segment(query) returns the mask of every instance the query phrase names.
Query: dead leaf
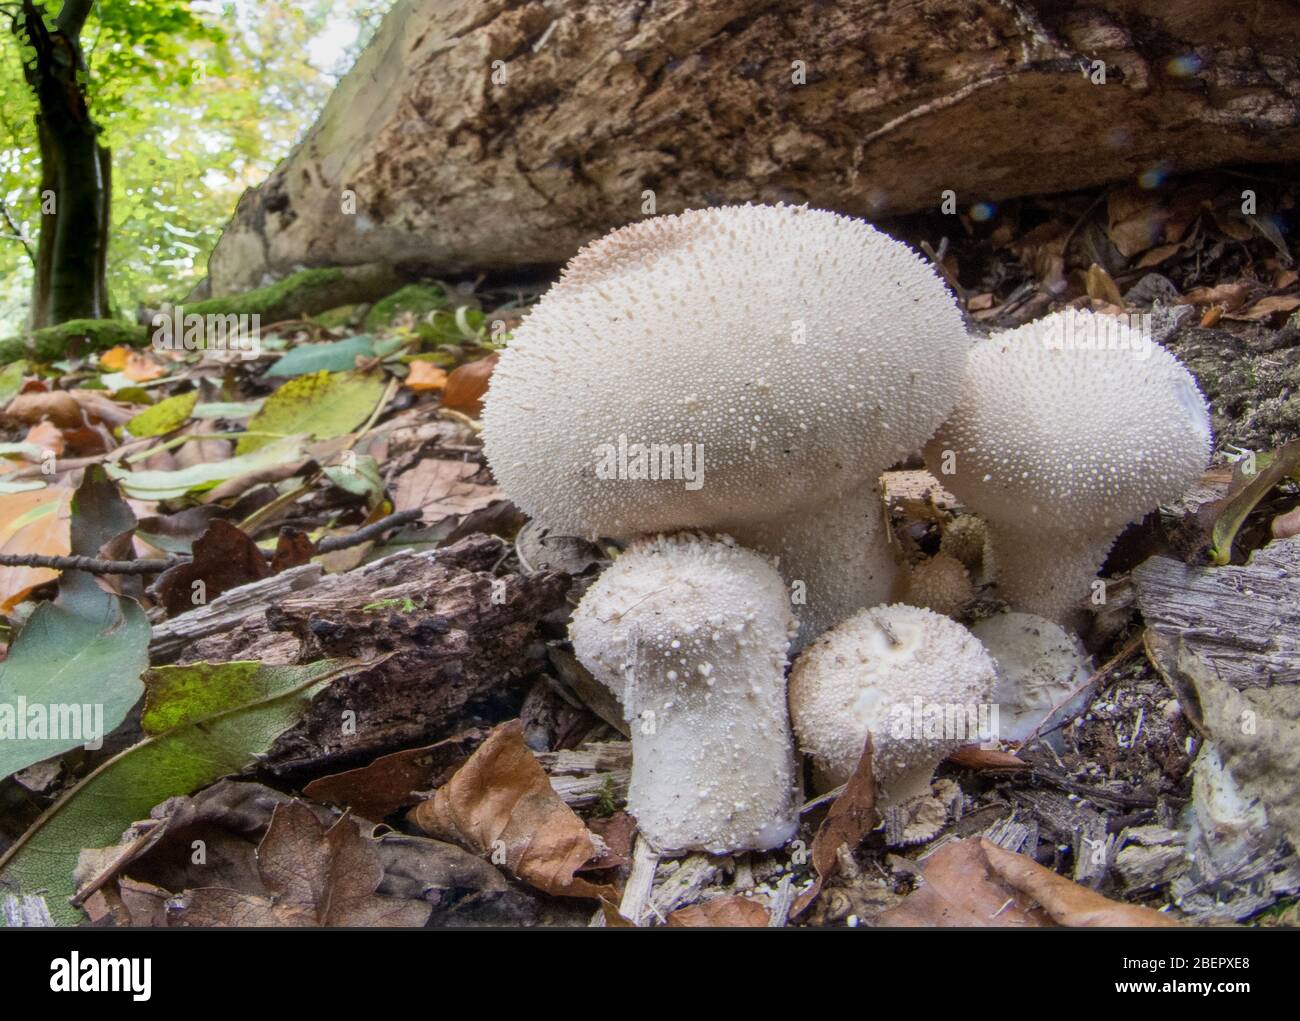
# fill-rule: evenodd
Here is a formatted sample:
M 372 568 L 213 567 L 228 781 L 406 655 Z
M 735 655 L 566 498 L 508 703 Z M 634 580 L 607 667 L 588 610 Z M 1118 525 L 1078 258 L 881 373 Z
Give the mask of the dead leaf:
M 976 745 L 967 745 L 950 754 L 945 761 L 951 764 L 970 769 L 1027 769 L 1031 767 L 1013 754 L 995 749 L 984 749 Z
M 316 551 L 315 543 L 301 530 L 286 527 L 281 529 L 271 561 L 271 572 L 276 574 L 293 567 L 301 566 L 310 562 Z
M 1300 534 L 1300 505 L 1290 511 L 1274 518 L 1270 527 L 1271 533 L 1275 539 L 1288 538 Z
M 400 751 L 379 757 L 366 766 L 313 780 L 303 790 L 303 794 L 313 800 L 347 807 L 363 818 L 379 821 L 399 810 L 420 802 L 427 791 L 442 784 L 447 773 L 465 762 L 475 745 L 483 740 L 486 732 L 472 728 L 455 736 L 425 747 Z
M 100 368 L 109 372 L 120 372 L 125 369 L 132 353 L 132 349 L 123 345 L 118 345 L 103 352 L 100 357 L 99 362 Z
M 267 927 L 365 926 L 380 927 L 424 926 L 433 910 L 428 903 L 380 896 L 375 893 L 384 873 L 376 843 L 361 834 L 355 821 L 345 815 L 327 828 L 305 804 L 295 801 L 276 806 L 270 826 L 257 849 L 257 865 L 263 889 L 253 891 L 209 886 L 187 891 L 173 917 L 181 925 L 208 927 L 252 926 Z
M 463 412 L 473 418 L 478 418 L 482 411 L 482 399 L 488 388 L 491 376 L 500 356 L 495 353 L 487 357 L 461 365 L 449 373 L 443 393 L 442 402 L 443 407 Z
M 485 507 L 504 497 L 496 485 L 482 485 L 466 481 L 481 470 L 481 466 L 472 462 L 431 458 L 424 458 L 398 477 L 393 488 L 394 512 L 416 509 L 423 510 L 423 519 L 429 527 L 450 516 L 467 514 Z
M 6 411 L 7 415 L 17 421 L 27 425 L 34 425 L 47 420 L 60 428 L 73 428 L 81 425 L 83 421 L 81 406 L 72 395 L 64 391 L 22 393 L 13 398 Z
M 418 360 L 410 363 L 409 372 L 403 383 L 406 388 L 418 392 L 428 392 L 442 390 L 446 385 L 448 378 L 446 370 L 428 361 Z
M 66 443 L 62 430 L 50 421 L 44 421 L 31 427 L 24 438 L 23 442 L 41 447 L 52 452 L 57 457 L 62 456 L 66 448 Z
M 70 554 L 70 511 L 73 489 L 62 484 L 34 490 L 0 495 L 0 552 L 9 555 L 32 555 L 61 556 Z M 0 611 L 9 612 L 35 588 L 57 578 L 60 572 L 49 568 L 0 567 Z
M 749 928 L 766 927 L 770 920 L 769 910 L 756 901 L 744 897 L 727 895 L 712 898 L 701 903 L 676 910 L 667 916 L 666 923 L 668 927 L 700 928 Z
M 126 378 L 135 382 L 146 382 L 161 378 L 165 373 L 163 366 L 145 352 L 135 351 L 130 354 L 122 371 Z
M 811 859 L 816 875 L 812 887 L 800 895 L 791 908 L 791 917 L 797 916 L 810 906 L 820 893 L 825 882 L 838 870 L 839 849 L 844 846 L 850 851 L 854 850 L 877 823 L 879 818 L 875 808 L 875 786 L 872 765 L 872 739 L 868 736 L 862 755 L 844 790 L 831 806 L 815 835 L 811 851 Z
M 272 576 L 272 570 L 265 557 L 252 539 L 234 525 L 222 519 L 214 519 L 204 533 L 193 545 L 193 559 L 169 569 L 161 574 L 152 587 L 170 615 L 174 616 L 207 602 L 224 592 L 249 582 Z
M 1116 902 L 1056 874 L 1023 855 L 1012 853 L 981 837 L 947 843 L 921 863 L 923 883 L 899 905 L 884 912 L 875 919 L 879 926 L 924 927 L 1176 927 L 1181 923 L 1150 908 Z
M 1117 285 L 1104 268 L 1094 262 L 1086 272 L 1086 290 L 1089 297 L 1123 309 L 1124 303 L 1122 295 Z
M 1181 304 L 1207 305 L 1219 304 L 1229 311 L 1239 308 L 1245 301 L 1251 285 L 1243 282 L 1221 284 L 1213 287 L 1198 287 L 1189 292 L 1180 299 Z
M 1221 319 L 1225 310 L 1222 305 L 1212 305 L 1206 310 L 1199 323 L 1200 328 L 1213 328 Z
M 1300 295 L 1273 295 L 1262 298 L 1255 302 L 1248 308 L 1235 314 L 1229 314 L 1230 318 L 1258 322 L 1264 322 L 1276 315 L 1289 313 L 1300 307 Z
M 1130 185 L 1110 189 L 1107 196 L 1108 237 L 1122 255 L 1129 258 L 1150 248 L 1164 238 L 1164 225 L 1169 213 L 1161 205 L 1159 197 L 1153 192 Z
M 1136 268 L 1142 269 L 1156 267 L 1167 261 L 1181 250 L 1183 246 L 1178 243 L 1162 245 L 1147 251 L 1136 264 Z
M 487 856 L 518 878 L 547 893 L 558 896 L 588 897 L 617 900 L 613 887 L 593 884 L 574 875 L 596 855 L 596 848 L 585 825 L 556 794 L 544 770 L 523 741 L 521 721 L 516 719 L 499 725 L 450 780 L 410 813 L 410 820 L 429 836 L 450 841 Z

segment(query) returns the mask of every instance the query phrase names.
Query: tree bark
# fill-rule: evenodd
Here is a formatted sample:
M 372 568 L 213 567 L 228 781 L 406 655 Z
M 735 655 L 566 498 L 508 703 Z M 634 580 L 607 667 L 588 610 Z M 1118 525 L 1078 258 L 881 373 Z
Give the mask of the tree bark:
M 610 0 L 597 4 L 558 4 L 534 0 L 399 0 L 304 142 L 259 188 L 247 193 L 208 263 L 213 295 L 236 292 L 299 267 L 386 261 L 447 273 L 559 264 L 590 239 L 645 215 L 747 201 L 802 202 L 872 219 L 920 210 L 955 212 L 1013 196 L 1072 190 L 1241 162 L 1278 162 L 1300 157 L 1300 10 L 1292 0 L 1226 4 L 1205 0 L 700 0 Z
M 86 91 L 87 68 L 80 44 L 80 33 L 94 0 L 66 0 L 57 19 L 51 24 L 34 0 L 24 0 L 17 34 L 31 47 L 23 72 L 38 101 L 37 123 L 42 165 L 41 201 L 42 215 L 30 320 L 33 329 L 77 319 L 107 318 L 109 311 L 106 276 L 111 197 L 111 152 L 99 143 L 99 128 L 91 118 Z

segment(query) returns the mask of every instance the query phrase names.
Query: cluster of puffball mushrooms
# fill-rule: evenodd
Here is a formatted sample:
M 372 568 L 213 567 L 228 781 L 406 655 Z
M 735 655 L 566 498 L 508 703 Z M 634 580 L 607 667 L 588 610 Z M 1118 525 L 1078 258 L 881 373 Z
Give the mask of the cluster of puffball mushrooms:
M 483 413 L 485 452 L 499 485 L 520 508 L 553 533 L 632 540 L 581 598 L 569 634 L 580 662 L 619 699 L 632 734 L 633 768 L 628 804 L 643 836 L 661 851 L 730 852 L 779 846 L 796 832 L 802 788 L 795 747 L 812 757 L 814 783 L 827 790 L 850 778 L 871 735 L 879 804 L 896 804 L 926 792 L 937 764 L 968 740 L 916 727 L 901 734 L 895 725 L 900 707 L 1002 705 L 1003 739 L 1022 739 L 1036 708 L 1086 666 L 1075 634 L 1080 606 L 1121 529 L 1185 491 L 1206 467 L 1211 449 L 1208 410 L 1192 376 L 1171 354 L 1113 319 L 1109 345 L 1058 343 L 1062 328 L 1096 327 L 1091 313 L 1070 310 L 973 342 L 953 297 L 927 261 L 859 219 L 803 207 L 745 205 L 651 218 L 615 231 L 580 251 L 519 327 L 495 370 Z M 1014 611 L 968 628 L 932 609 L 898 602 L 900 571 L 890 550 L 878 484 L 886 469 L 923 451 L 928 465 L 986 526 L 1000 595 Z M 656 470 L 600 470 L 600 461 L 619 444 L 657 450 Z M 698 451 L 695 481 L 672 476 L 665 451 Z

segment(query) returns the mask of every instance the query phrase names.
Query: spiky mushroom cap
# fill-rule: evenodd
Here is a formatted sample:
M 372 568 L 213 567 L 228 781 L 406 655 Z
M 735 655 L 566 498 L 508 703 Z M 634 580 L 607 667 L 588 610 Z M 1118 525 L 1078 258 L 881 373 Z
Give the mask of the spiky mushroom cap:
M 829 788 L 848 781 L 860 758 L 869 733 L 873 741 L 873 765 L 883 804 L 896 803 L 925 792 L 936 766 L 956 748 L 980 741 L 981 711 L 989 709 L 995 676 L 993 660 L 965 627 L 928 609 L 895 604 L 865 610 L 826 632 L 798 657 L 789 678 L 790 711 L 799 747 L 812 756 L 818 775 Z
M 485 454 L 503 491 L 530 516 L 566 534 L 624 536 L 694 527 L 722 531 L 813 507 L 863 484 L 924 443 L 952 407 L 958 392 L 967 338 L 953 298 L 929 264 L 905 246 L 857 219 L 804 207 L 748 205 L 691 211 L 648 219 L 615 231 L 583 249 L 520 325 L 494 372 L 483 415 Z M 682 459 L 703 456 L 701 484 L 684 477 L 699 466 Z
M 790 838 L 797 827 L 797 782 L 785 694 L 785 657 L 795 626 L 783 581 L 767 560 L 727 539 L 677 533 L 635 541 L 591 586 L 575 611 L 569 631 L 577 658 L 620 699 L 632 731 L 633 765 L 628 804 L 643 834 L 660 850 L 702 849 L 719 853 L 776 846 Z
M 1069 619 L 1121 528 L 1182 493 L 1198 478 L 1209 460 L 1211 441 L 1208 407 L 1193 377 L 1173 355 L 1155 343 L 1128 319 L 1066 309 L 983 341 L 971 348 L 961 398 L 926 448 L 926 461 L 952 492 L 989 522 L 1002 593 L 1017 607 L 1061 620 Z

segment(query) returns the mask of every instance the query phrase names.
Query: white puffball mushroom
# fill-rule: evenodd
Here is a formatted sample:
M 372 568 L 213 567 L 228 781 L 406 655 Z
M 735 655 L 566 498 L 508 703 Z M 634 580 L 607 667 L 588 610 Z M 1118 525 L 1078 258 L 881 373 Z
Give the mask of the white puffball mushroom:
M 1092 673 L 1092 662 L 1078 640 L 1054 622 L 1033 614 L 1006 612 L 974 623 L 970 629 L 994 660 L 997 672 L 994 700 L 999 704 L 999 737 L 1005 741 L 1022 742 L 1043 722 L 1055 707 L 1066 702 L 1072 692 L 1082 687 Z
M 951 617 L 960 614 L 974 598 L 974 589 L 966 567 L 957 559 L 947 554 L 940 553 L 911 566 L 908 573 L 905 597 L 902 601 L 911 605 L 931 609 L 940 614 Z
M 786 700 L 785 661 L 795 624 L 782 578 L 766 559 L 723 538 L 680 534 L 640 539 L 623 552 L 587 591 L 574 614 L 569 632 L 578 660 L 620 699 L 632 731 L 633 761 L 628 807 L 644 836 L 661 851 L 702 850 L 719 853 L 776 847 L 794 836 L 798 821 L 798 786 Z
M 995 677 L 994 663 L 979 642 L 961 624 L 925 608 L 894 604 L 864 610 L 826 632 L 797 658 L 789 679 L 790 712 L 799 748 L 812 756 L 818 778 L 830 788 L 846 782 L 859 762 L 869 732 L 873 742 L 873 767 L 881 805 L 896 804 L 926 792 L 937 764 L 959 747 L 980 741 L 981 713 L 987 721 Z
M 1211 446 L 1208 407 L 1192 376 L 1178 360 L 1127 319 L 1067 309 L 977 343 L 970 351 L 962 394 L 954 411 L 925 449 L 927 462 L 949 489 L 988 523 L 997 569 L 999 594 L 1013 606 L 1077 628 L 1083 622 L 1082 604 L 1117 535 L 1128 524 L 1183 493 L 1207 467 Z
M 928 261 L 861 220 L 805 207 L 746 205 L 692 211 L 642 220 L 615 231 L 583 249 L 515 331 L 493 374 L 483 416 L 485 453 L 501 489 L 527 514 L 558 533 L 616 538 L 694 528 L 731 535 L 744 545 L 777 556 L 787 582 L 803 581 L 807 598 L 795 604 L 807 637 L 857 609 L 889 598 L 897 571 L 883 536 L 876 479 L 886 467 L 921 448 L 957 400 L 968 340 L 955 301 Z

